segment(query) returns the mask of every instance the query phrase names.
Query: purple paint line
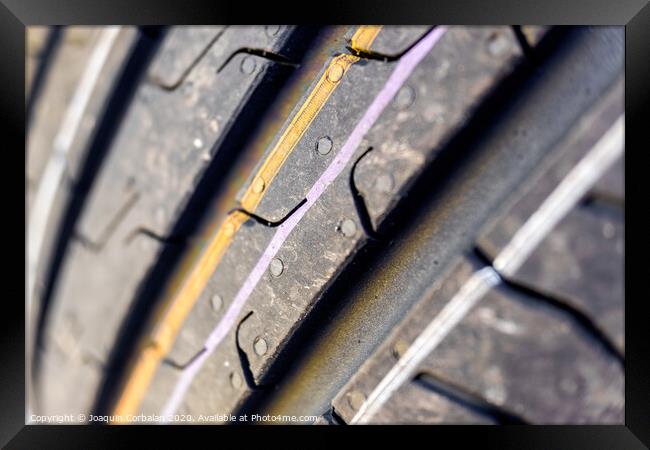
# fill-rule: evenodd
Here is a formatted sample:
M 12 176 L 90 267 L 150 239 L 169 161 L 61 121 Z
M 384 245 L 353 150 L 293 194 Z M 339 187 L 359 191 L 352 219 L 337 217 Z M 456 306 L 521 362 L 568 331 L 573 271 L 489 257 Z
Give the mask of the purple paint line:
M 347 165 L 357 149 L 361 141 L 419 63 L 433 47 L 447 30 L 447 27 L 440 26 L 435 28 L 399 60 L 392 74 L 358 123 L 337 155 L 306 196 L 306 202 L 279 226 L 271 241 L 236 295 L 226 313 L 209 336 L 205 344 L 206 351 L 185 368 L 175 387 L 174 391 L 163 409 L 163 416 L 174 414 L 193 379 L 209 356 L 224 338 L 234 325 L 245 303 L 276 254 L 291 232 L 310 208 Z

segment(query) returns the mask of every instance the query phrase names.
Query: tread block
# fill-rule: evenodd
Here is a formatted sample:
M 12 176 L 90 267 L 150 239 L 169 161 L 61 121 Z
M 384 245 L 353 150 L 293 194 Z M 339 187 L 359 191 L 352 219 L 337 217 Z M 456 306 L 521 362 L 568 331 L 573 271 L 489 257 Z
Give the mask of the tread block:
M 66 353 L 62 354 L 58 351 L 45 353 L 42 361 L 44 373 L 51 374 L 34 391 L 37 397 L 36 405 L 40 414 L 54 415 L 59 414 L 70 414 L 77 418 L 80 412 L 89 411 L 92 407 L 93 398 L 85 395 L 71 395 L 70 385 L 74 386 L 75 392 L 92 391 L 100 382 L 101 372 L 96 365 L 80 354 L 71 357 L 67 348 Z M 57 381 L 57 376 L 66 377 L 66 382 Z M 74 369 L 70 370 L 72 365 Z
M 623 423 L 623 371 L 619 363 L 611 358 L 562 314 L 547 306 L 520 296 L 505 288 L 499 287 L 490 291 L 424 362 L 420 368 L 442 378 L 451 380 L 497 405 L 519 414 L 530 422 L 544 424 L 577 423 Z
M 149 389 L 160 394 L 167 394 L 154 396 L 150 395 L 145 396 L 140 407 L 139 413 L 157 415 L 161 414 L 167 399 L 173 390 L 174 386 L 180 375 L 180 370 L 165 363 L 162 363 L 157 370 L 157 372 L 160 376 L 155 377 Z
M 170 352 L 168 357 L 179 364 L 188 360 L 202 348 L 210 333 L 225 313 L 236 295 L 238 290 L 268 244 L 273 234 L 272 230 L 249 219 L 236 235 L 223 257 L 219 268 L 212 276 L 186 320 L 187 325 L 183 326 Z M 232 339 L 228 339 L 232 352 L 232 356 L 236 357 L 233 334 Z M 242 317 L 248 312 L 250 308 L 242 311 Z M 256 321 L 258 317 L 254 316 L 248 320 Z M 267 272 L 264 277 L 271 277 Z
M 138 35 L 134 27 L 123 27 L 115 40 L 101 72 L 94 86 L 93 94 L 87 104 L 71 145 L 66 156 L 63 176 L 58 186 L 51 186 L 55 191 L 55 195 L 49 210 L 49 214 L 43 241 L 45 244 L 41 252 L 38 263 L 35 298 L 39 299 L 45 276 L 44 268 L 50 261 L 61 223 L 66 213 L 66 207 L 71 196 L 75 194 L 78 181 L 81 176 L 83 164 L 89 154 L 91 142 L 105 111 L 104 108 L 116 85 L 120 74 L 129 54 L 135 43 Z M 36 191 L 38 185 L 34 183 L 28 194 L 32 198 Z M 48 154 L 48 160 L 43 162 L 47 165 L 52 163 Z M 35 128 L 33 133 L 38 134 L 41 130 Z M 29 150 L 31 151 L 32 145 L 30 141 Z
M 505 246 L 513 235 L 538 208 L 575 165 L 593 146 L 623 112 L 623 87 L 622 80 L 618 80 L 592 107 L 588 112 L 584 113 L 555 147 L 547 161 L 539 167 L 535 174 L 519 192 L 513 193 L 510 200 L 502 209 L 496 219 L 485 225 L 478 240 L 479 246 L 490 258 L 494 258 Z
M 390 64 L 376 61 L 359 61 L 348 68 L 343 78 L 286 159 L 275 177 L 266 189 L 264 195 L 254 213 L 271 221 L 279 221 L 289 213 L 305 196 L 341 148 L 374 97 L 392 71 Z M 316 150 L 320 139 L 328 139 L 331 143 L 331 150 L 326 154 L 321 154 Z M 290 122 L 287 122 L 267 151 L 272 149 Z M 294 109 L 290 117 L 294 117 L 306 98 L 302 98 Z M 325 66 L 316 80 L 320 78 L 326 68 Z
M 52 145 L 62 123 L 67 107 L 74 94 L 88 58 L 92 52 L 94 43 L 99 33 L 99 28 L 77 27 L 63 30 L 59 50 L 50 68 L 39 98 L 35 105 L 28 135 L 27 161 L 26 165 L 28 186 L 28 200 L 35 192 L 52 150 Z
M 66 315 L 75 314 L 82 325 L 83 332 L 77 337 L 77 345 L 86 352 L 95 352 L 101 361 L 105 362 L 114 342 L 116 334 L 140 281 L 139 275 L 146 271 L 162 248 L 161 244 L 145 236 L 138 236 L 128 246 L 121 242 L 112 242 L 99 254 L 74 240 L 70 248 L 69 258 L 60 272 L 60 280 L 56 293 L 56 300 L 53 304 L 46 330 L 50 337 L 66 327 Z M 57 382 L 66 383 L 65 377 L 61 375 Z M 91 267 L 94 269 L 81 272 L 83 267 Z
M 463 122 L 469 115 L 468 107 L 478 104 L 481 98 L 512 66 L 517 57 L 521 55 L 513 34 L 507 27 L 488 27 L 470 28 L 452 27 L 413 73 L 405 86 L 371 129 L 363 143 L 364 150 L 371 146 L 377 150 L 368 155 L 359 165 L 355 179 L 366 200 L 371 217 L 377 222 L 379 213 L 385 213 L 399 196 L 401 190 L 418 170 L 429 161 L 451 133 L 461 127 Z M 257 214 L 272 221 L 280 220 L 303 198 L 334 155 L 344 143 L 346 138 L 392 71 L 394 64 L 370 60 L 356 63 L 350 67 L 341 84 L 334 92 L 279 171 L 256 210 Z M 497 56 L 488 54 L 486 39 L 495 33 L 505 41 L 505 46 Z M 325 156 L 316 151 L 318 140 L 325 137 L 332 141 L 332 151 Z M 436 88 L 430 88 L 432 75 Z M 448 111 L 441 105 L 448 105 L 454 111 Z
M 166 37 L 159 51 L 156 59 L 150 67 L 148 74 L 152 81 L 167 89 L 172 89 L 178 86 L 194 65 L 198 62 L 202 55 L 227 27 L 223 26 L 194 26 L 190 27 L 180 26 L 172 29 Z
M 493 420 L 486 416 L 475 412 L 456 403 L 437 393 L 411 382 L 404 385 L 379 409 L 370 422 L 370 424 L 394 424 L 398 425 L 419 424 L 425 425 L 448 424 L 479 424 L 483 425 L 494 424 Z
M 262 29 L 251 29 L 241 37 L 237 37 L 237 26 L 224 32 L 183 82 L 179 89 L 169 92 L 151 84 L 141 84 L 113 145 L 116 150 L 110 153 L 94 188 L 85 213 L 79 226 L 80 233 L 95 242 L 110 219 L 125 202 L 124 195 L 116 195 L 115 185 L 135 184 L 141 198 L 131 212 L 139 217 L 140 226 L 149 229 L 162 236 L 166 236 L 184 202 L 191 193 L 207 164 L 218 150 L 219 144 L 230 128 L 242 106 L 265 75 L 277 65 L 267 59 L 254 55 L 238 54 L 217 73 L 217 68 L 246 42 L 268 38 Z M 239 69 L 244 58 L 252 62 L 253 72 L 245 74 Z M 283 32 L 275 39 L 273 48 L 279 47 L 287 38 L 289 32 Z
M 416 69 L 367 136 L 368 145 L 375 149 L 360 163 L 355 174 L 355 182 L 365 201 L 370 217 L 376 227 L 397 202 L 414 179 L 436 156 L 450 137 L 464 126 L 482 100 L 513 68 L 522 55 L 511 29 L 507 27 L 451 27 Z M 495 39 L 501 43 L 495 50 L 490 45 Z
M 358 371 L 340 390 L 333 400 L 332 404 L 340 416 L 348 423 L 352 420 L 360 405 L 349 401 L 350 394 L 367 398 L 374 388 L 391 369 L 411 344 L 428 324 L 432 317 L 436 316 L 445 305 L 478 268 L 477 264 L 468 259 L 462 258 L 453 263 L 430 289 L 430 293 L 425 300 L 417 303 L 404 319 L 391 333 L 385 340 L 361 366 Z
M 386 56 L 398 56 L 407 50 L 426 34 L 431 27 L 429 26 L 382 26 L 381 30 L 369 48 L 356 48 L 360 50 Z M 356 29 L 352 29 L 346 36 L 348 42 L 350 42 L 353 35 Z
M 518 282 L 551 296 L 559 297 L 588 316 L 604 331 L 621 351 L 624 347 L 623 314 L 623 291 L 624 225 L 622 212 L 618 207 L 596 201 L 583 203 L 577 207 L 555 227 L 526 261 L 511 277 L 512 281 Z M 575 125 L 555 149 L 549 161 L 538 170 L 536 174 L 520 192 L 515 193 L 500 216 L 485 226 L 478 240 L 478 246 L 490 259 L 494 258 L 582 157 L 600 138 L 623 111 L 623 85 L 619 81 Z M 622 186 L 622 168 L 619 161 L 607 173 L 592 191 L 606 183 L 610 191 L 616 191 L 616 186 Z
M 514 281 L 560 298 L 582 311 L 596 322 L 622 352 L 624 348 L 624 278 L 623 274 L 624 252 L 624 223 L 621 215 L 604 208 L 582 206 L 570 213 L 547 237 L 513 277 Z
M 72 183 L 76 182 L 80 175 L 83 161 L 94 133 L 100 120 L 110 96 L 131 52 L 136 44 L 139 34 L 135 27 L 122 27 L 114 43 L 96 83 L 91 97 L 85 111 L 67 159 L 68 172 Z

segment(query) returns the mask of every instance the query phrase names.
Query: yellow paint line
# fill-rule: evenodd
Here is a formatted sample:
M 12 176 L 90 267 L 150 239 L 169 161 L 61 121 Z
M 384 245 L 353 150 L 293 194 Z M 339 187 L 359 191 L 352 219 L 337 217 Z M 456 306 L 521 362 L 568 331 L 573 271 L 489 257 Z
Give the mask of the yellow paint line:
M 173 298 L 159 319 L 149 339 L 143 344 L 130 368 L 112 415 L 124 417 L 136 413 L 160 362 L 170 350 L 176 337 L 184 322 L 206 285 L 236 233 L 248 218 L 245 214 L 238 212 L 228 215 L 212 240 L 191 271 L 185 283 Z M 336 88 L 351 65 L 360 60 L 357 56 L 344 54 L 336 56 L 332 60 L 259 169 L 243 196 L 241 202 L 241 208 L 253 212 L 259 204 L 268 187 L 289 155 Z M 359 46 L 365 49 L 370 47 L 380 30 L 380 26 L 361 26 L 351 39 L 352 47 Z
M 334 58 L 309 96 L 282 135 L 274 148 L 262 165 L 252 182 L 242 197 L 241 206 L 248 211 L 254 211 L 261 200 L 266 189 L 273 179 L 286 159 L 328 99 L 349 67 L 360 59 L 355 56 L 344 54 Z
M 369 51 L 372 44 L 375 39 L 380 31 L 382 27 L 380 26 L 366 26 L 359 29 L 351 39 L 351 49 L 358 51 Z

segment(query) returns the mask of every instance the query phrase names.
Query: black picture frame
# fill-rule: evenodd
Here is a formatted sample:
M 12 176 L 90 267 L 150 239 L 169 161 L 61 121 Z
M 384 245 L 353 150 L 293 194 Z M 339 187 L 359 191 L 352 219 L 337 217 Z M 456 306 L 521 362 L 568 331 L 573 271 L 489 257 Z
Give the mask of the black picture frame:
M 426 439 L 453 440 L 454 445 L 470 443 L 501 448 L 642 448 L 650 446 L 650 340 L 645 332 L 648 320 L 645 281 L 648 276 L 648 220 L 644 203 L 648 176 L 642 159 L 648 148 L 645 130 L 650 93 L 650 7 L 647 0 L 608 1 L 604 0 L 549 1 L 521 0 L 459 0 L 442 3 L 408 0 L 390 3 L 368 0 L 326 2 L 319 7 L 284 6 L 275 1 L 252 6 L 244 2 L 145 0 L 0 0 L 0 117 L 5 145 L 3 157 L 23 158 L 20 147 L 25 145 L 25 28 L 32 25 L 137 25 L 245 23 L 422 23 L 455 24 L 622 25 L 626 29 L 625 58 L 626 151 L 625 266 L 626 305 L 625 310 L 626 350 L 625 373 L 625 425 L 609 426 L 417 427 L 408 433 L 431 434 Z M 24 306 L 19 297 L 20 288 L 8 289 L 8 282 L 20 283 L 21 276 L 4 276 L 3 316 L 0 391 L 0 443 L 8 448 L 79 447 L 86 448 L 123 446 L 141 432 L 171 445 L 171 433 L 182 442 L 204 433 L 227 436 L 243 429 L 229 427 L 49 426 L 25 425 L 25 329 Z M 27 216 L 18 214 L 26 197 L 15 187 L 24 182 L 24 174 L 14 169 L 20 162 L 6 161 L 2 177 L 6 182 L 4 191 L 5 220 L 12 219 L 14 228 L 3 233 L 5 243 L 15 243 L 16 258 L 5 255 L 7 267 L 19 271 L 25 248 L 18 238 Z M 395 429 L 391 427 L 293 427 L 291 431 L 305 434 L 302 441 L 308 448 L 324 443 L 324 435 L 332 435 L 335 441 L 351 433 L 379 437 Z M 272 439 L 285 427 L 249 427 L 244 436 Z M 16 197 L 16 203 L 9 207 L 9 197 Z

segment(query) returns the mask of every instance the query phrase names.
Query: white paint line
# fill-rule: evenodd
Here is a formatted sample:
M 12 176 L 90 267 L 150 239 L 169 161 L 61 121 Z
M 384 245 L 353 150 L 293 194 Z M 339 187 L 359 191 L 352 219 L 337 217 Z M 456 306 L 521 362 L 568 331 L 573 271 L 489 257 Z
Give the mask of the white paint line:
M 623 154 L 624 144 L 624 115 L 621 115 L 589 152 L 570 172 L 536 211 L 516 233 L 510 241 L 501 251 L 495 259 L 493 265 L 498 272 L 506 277 L 511 276 L 517 271 L 537 246 L 559 222 L 587 192 L 590 188 L 611 165 Z
M 411 378 L 419 365 L 493 286 L 500 282 L 500 274 L 507 276 L 514 274 L 536 247 L 555 226 L 577 203 L 588 190 L 624 152 L 624 115 L 622 115 L 569 173 L 516 233 L 511 240 L 495 259 L 494 268 L 486 267 L 474 273 L 411 345 L 405 353 L 378 384 L 352 419 L 350 424 L 362 424 L 367 423 L 396 390 Z
M 406 382 L 421 363 L 462 319 L 493 285 L 498 284 L 500 279 L 497 273 L 490 267 L 486 267 L 474 273 L 456 294 L 430 323 L 376 387 L 359 410 L 351 420 L 351 424 L 360 424 L 367 423 L 396 390 Z
M 67 163 L 67 157 L 96 84 L 102 71 L 121 28 L 117 26 L 111 26 L 103 29 L 94 48 L 72 99 L 66 110 L 61 127 L 55 138 L 51 155 L 39 183 L 31 212 L 28 218 L 27 253 L 28 268 L 27 275 L 27 308 L 30 312 L 37 269 L 46 229 L 56 193 L 60 186 Z

